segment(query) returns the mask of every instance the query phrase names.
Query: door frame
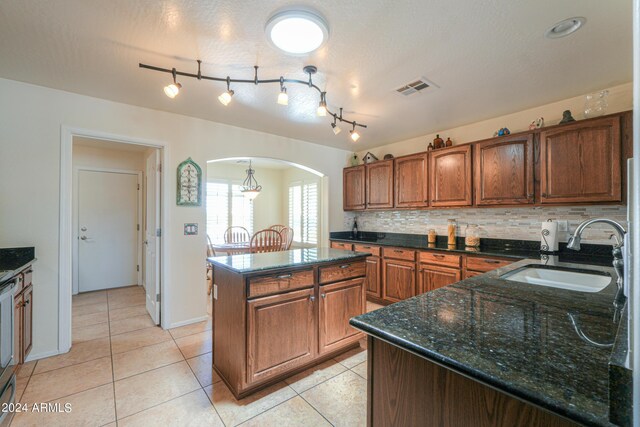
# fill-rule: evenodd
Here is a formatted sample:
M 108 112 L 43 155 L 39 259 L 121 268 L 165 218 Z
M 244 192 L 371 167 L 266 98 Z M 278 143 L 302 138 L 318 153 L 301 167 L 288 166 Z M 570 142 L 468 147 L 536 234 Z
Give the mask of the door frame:
M 75 214 L 77 219 L 79 219 L 79 171 L 85 171 L 133 175 L 137 176 L 138 191 L 137 196 L 137 214 L 136 212 L 138 226 L 137 233 L 137 246 L 136 255 L 138 268 L 137 275 L 138 284 L 141 286 L 142 282 L 143 265 L 142 260 L 142 226 L 143 200 L 142 196 L 143 186 L 143 171 L 83 166 L 75 166 L 73 169 L 73 180 L 77 183 L 76 190 L 74 194 L 74 199 L 78 201 Z M 74 277 L 79 278 L 79 243 L 77 238 L 73 238 L 73 259 L 76 260 L 75 269 L 73 272 Z M 72 295 L 79 293 L 79 282 L 76 280 L 72 287 Z M 77 229 L 73 231 L 74 235 L 79 234 Z
M 73 208 L 72 204 L 73 196 L 73 161 L 72 157 L 73 145 L 73 137 L 85 137 L 126 144 L 139 145 L 161 150 L 160 156 L 162 165 L 167 165 L 167 143 L 163 141 L 145 139 L 93 130 L 61 125 L 60 162 L 59 248 L 58 283 L 59 288 L 58 303 L 58 350 L 45 356 L 65 353 L 70 350 L 72 342 L 72 291 L 73 229 L 72 218 Z M 170 314 L 168 304 L 169 297 L 165 277 L 167 277 L 166 247 L 168 246 L 167 233 L 163 232 L 159 238 L 161 252 L 158 258 L 160 265 L 161 320 L 161 325 L 165 330 L 170 323 Z M 160 180 L 160 230 L 167 230 L 168 220 L 167 215 L 165 191 L 170 184 L 168 174 L 163 173 Z M 27 361 L 43 357 L 43 355 L 32 355 Z

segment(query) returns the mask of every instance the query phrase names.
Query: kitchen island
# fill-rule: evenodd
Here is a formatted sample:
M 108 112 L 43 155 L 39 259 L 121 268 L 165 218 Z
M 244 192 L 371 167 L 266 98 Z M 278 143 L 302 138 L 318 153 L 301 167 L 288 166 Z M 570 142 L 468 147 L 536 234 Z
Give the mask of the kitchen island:
M 349 319 L 365 312 L 366 303 L 364 285 L 366 253 L 362 253 L 324 248 L 318 249 L 313 248 L 268 253 L 250 254 L 208 258 L 213 267 L 213 367 L 238 399 L 359 345 L 363 334 L 349 325 Z
M 609 285 L 599 292 L 579 292 L 505 280 L 502 275 L 528 265 L 541 265 L 541 260 L 526 259 L 507 266 L 354 318 L 350 323 L 368 334 L 368 426 L 410 425 L 433 426 L 527 426 L 610 425 L 610 358 L 620 323 L 624 297 L 617 291 L 615 270 L 608 267 L 561 263 L 557 267 L 587 270 L 612 277 Z

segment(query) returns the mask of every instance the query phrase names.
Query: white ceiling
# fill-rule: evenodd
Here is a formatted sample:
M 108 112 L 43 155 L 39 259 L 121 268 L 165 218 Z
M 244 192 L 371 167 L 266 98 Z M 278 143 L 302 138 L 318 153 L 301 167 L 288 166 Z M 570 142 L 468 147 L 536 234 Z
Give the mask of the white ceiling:
M 365 149 L 513 112 L 630 81 L 632 71 L 631 0 L 571 0 L 490 0 L 401 0 L 303 0 L 299 2 L 320 11 L 328 21 L 331 33 L 328 44 L 310 57 L 289 57 L 271 47 L 264 37 L 264 26 L 270 15 L 290 1 L 132 0 L 18 0 L 0 2 L 0 77 L 17 80 L 126 103 L 193 116 L 346 149 Z M 345 130 L 336 137 L 331 131 L 328 118 L 315 117 L 318 95 L 307 87 L 289 85 L 289 107 L 276 105 L 278 85 L 236 85 L 234 101 L 225 108 L 216 99 L 225 84 L 180 78 L 184 90 L 172 101 L 161 91 L 171 76 L 138 68 L 138 62 L 195 72 L 197 58 L 202 59 L 204 74 L 253 79 L 253 65 L 260 65 L 260 77 L 306 78 L 300 69 L 308 63 L 320 68 L 315 82 L 326 89 L 329 108 L 344 107 L 348 117 L 369 125 L 355 147 Z M 574 16 L 586 16 L 587 25 L 571 36 L 553 41 L 543 37 L 544 31 L 555 22 Z M 436 83 L 441 89 L 407 98 L 394 93 L 394 89 L 421 75 Z

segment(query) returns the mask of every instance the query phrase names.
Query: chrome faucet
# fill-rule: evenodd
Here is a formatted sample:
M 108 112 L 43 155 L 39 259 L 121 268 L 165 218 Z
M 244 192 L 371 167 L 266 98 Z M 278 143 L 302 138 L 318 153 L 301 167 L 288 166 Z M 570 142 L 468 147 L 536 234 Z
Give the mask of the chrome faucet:
M 615 243 L 613 246 L 613 266 L 618 276 L 617 282 L 618 288 L 622 288 L 623 284 L 624 270 L 624 256 L 622 250 L 624 242 L 626 231 L 623 226 L 616 221 L 604 218 L 585 220 L 577 227 L 573 235 L 568 239 L 567 248 L 578 251 L 580 250 L 581 235 L 586 228 L 592 224 L 597 223 L 604 223 L 610 225 L 614 229 L 615 233 L 610 236 L 610 238 L 615 238 Z

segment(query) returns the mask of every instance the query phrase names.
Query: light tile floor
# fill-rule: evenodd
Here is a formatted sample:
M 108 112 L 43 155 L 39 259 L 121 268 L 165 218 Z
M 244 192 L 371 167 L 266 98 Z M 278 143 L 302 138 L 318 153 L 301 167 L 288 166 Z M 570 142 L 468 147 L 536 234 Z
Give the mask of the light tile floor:
M 202 322 L 165 331 L 155 326 L 146 312 L 143 288 L 136 286 L 73 296 L 73 346 L 69 353 L 24 364 L 17 375 L 17 401 L 24 403 L 70 403 L 72 410 L 67 413 L 21 412 L 16 414 L 12 426 L 150 426 L 330 426 L 355 426 L 366 425 L 366 352 L 361 348 L 355 349 L 241 400 L 237 401 L 212 368 L 211 318 Z M 367 311 L 379 308 L 377 304 L 367 303 Z

